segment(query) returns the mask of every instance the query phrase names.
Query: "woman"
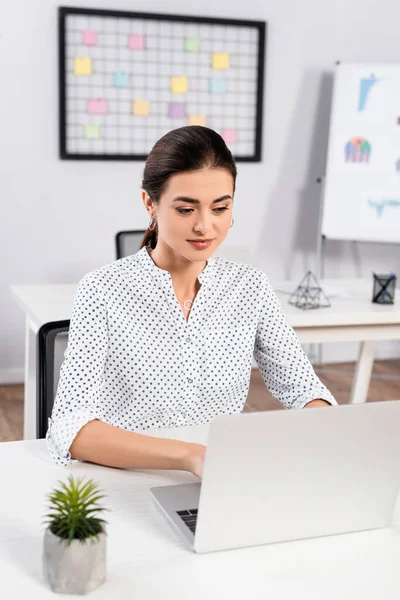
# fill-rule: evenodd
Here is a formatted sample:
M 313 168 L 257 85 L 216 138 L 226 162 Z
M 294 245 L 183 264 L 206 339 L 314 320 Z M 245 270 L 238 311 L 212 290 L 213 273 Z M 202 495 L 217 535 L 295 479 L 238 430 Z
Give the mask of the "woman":
M 251 266 L 211 257 L 226 236 L 231 225 L 237 167 L 221 136 L 206 127 L 190 126 L 171 131 L 157 142 L 149 155 L 144 169 L 142 199 L 151 220 L 140 251 L 86 275 L 79 284 L 70 325 L 69 342 L 61 372 L 58 390 L 47 435 L 48 450 L 58 464 L 67 465 L 72 458 L 122 468 L 187 470 L 198 476 L 202 474 L 205 445 L 148 436 L 139 432 L 147 429 L 208 423 L 217 415 L 241 412 L 246 401 L 253 355 L 272 394 L 288 409 L 335 404 L 334 398 L 318 379 L 295 334 L 284 318 L 282 309 L 264 273 Z

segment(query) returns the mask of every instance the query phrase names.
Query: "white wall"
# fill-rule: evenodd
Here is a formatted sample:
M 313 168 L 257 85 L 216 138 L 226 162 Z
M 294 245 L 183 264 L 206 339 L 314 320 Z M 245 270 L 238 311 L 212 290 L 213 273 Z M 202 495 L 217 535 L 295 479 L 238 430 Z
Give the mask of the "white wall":
M 15 0 L 0 5 L 0 197 L 1 205 L 0 236 L 0 380 L 4 380 L 23 365 L 24 327 L 23 315 L 13 302 L 8 289 L 9 283 L 75 282 L 86 272 L 114 259 L 114 234 L 120 229 L 145 227 L 147 220 L 140 198 L 140 185 L 143 162 L 83 162 L 59 161 L 58 156 L 57 31 L 57 2 L 53 0 Z M 394 0 L 335 0 L 310 0 L 260 1 L 204 0 L 195 12 L 185 0 L 152 0 L 151 11 L 267 20 L 268 24 L 265 100 L 263 163 L 240 164 L 235 210 L 235 225 L 230 231 L 228 244 L 249 245 L 253 252 L 253 263 L 267 271 L 273 281 L 286 276 L 300 278 L 308 267 L 314 268 L 319 196 L 315 179 L 324 172 L 326 154 L 333 66 L 335 61 L 400 61 L 398 35 L 400 4 Z M 330 276 L 370 275 L 372 270 L 385 269 L 387 264 L 400 266 L 400 248 L 362 245 L 357 267 L 350 244 L 330 242 L 327 249 L 326 273 Z M 85 0 L 84 6 L 142 11 L 149 11 L 149 3 L 142 1 Z M 354 358 L 355 347 L 326 347 L 324 359 Z M 385 344 L 379 349 L 382 356 L 400 352 L 399 346 Z M 79 2 L 65 0 L 64 5 L 78 6 Z

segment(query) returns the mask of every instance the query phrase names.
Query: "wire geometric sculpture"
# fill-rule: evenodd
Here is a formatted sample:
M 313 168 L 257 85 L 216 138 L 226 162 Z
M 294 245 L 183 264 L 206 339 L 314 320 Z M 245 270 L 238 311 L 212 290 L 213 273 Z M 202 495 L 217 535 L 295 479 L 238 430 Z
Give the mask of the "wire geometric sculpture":
M 330 307 L 331 303 L 325 294 L 314 274 L 309 270 L 289 299 L 289 303 L 303 310 L 314 309 L 324 307 Z
M 373 273 L 374 282 L 372 302 L 380 304 L 394 304 L 394 300 L 396 284 L 396 275 L 391 273 L 388 275 L 378 275 Z

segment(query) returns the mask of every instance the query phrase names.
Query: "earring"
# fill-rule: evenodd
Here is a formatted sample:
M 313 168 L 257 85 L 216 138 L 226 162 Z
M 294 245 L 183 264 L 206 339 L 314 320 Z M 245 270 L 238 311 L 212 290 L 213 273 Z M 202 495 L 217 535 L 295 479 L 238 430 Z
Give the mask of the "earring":
M 151 218 L 148 228 L 151 232 L 152 231 L 155 229 L 157 223 L 155 219 Z
M 232 217 L 232 221 L 230 227 L 231 228 L 234 224 L 234 220 Z

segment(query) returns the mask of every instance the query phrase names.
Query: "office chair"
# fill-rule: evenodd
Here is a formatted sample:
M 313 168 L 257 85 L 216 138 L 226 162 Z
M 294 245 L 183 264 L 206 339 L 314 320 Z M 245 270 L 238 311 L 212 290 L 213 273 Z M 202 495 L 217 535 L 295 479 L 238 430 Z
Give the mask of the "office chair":
M 37 390 L 36 413 L 37 427 L 36 435 L 37 439 L 46 437 L 48 425 L 48 419 L 51 415 L 59 380 L 61 366 L 63 362 L 66 349 L 67 349 L 70 320 L 59 321 L 47 323 L 41 326 L 37 335 Z
M 139 251 L 142 240 L 146 230 L 128 230 L 126 231 L 121 231 L 116 234 L 116 254 L 118 259 L 134 254 Z

